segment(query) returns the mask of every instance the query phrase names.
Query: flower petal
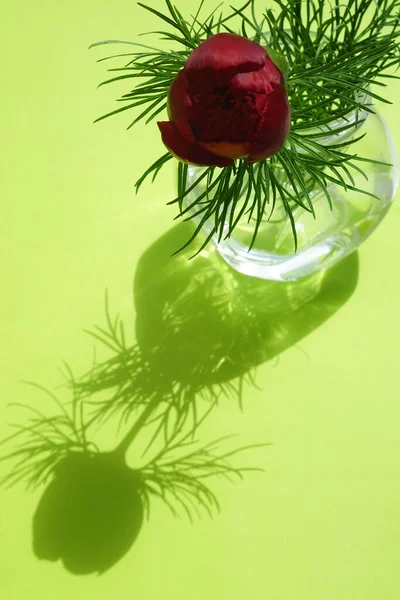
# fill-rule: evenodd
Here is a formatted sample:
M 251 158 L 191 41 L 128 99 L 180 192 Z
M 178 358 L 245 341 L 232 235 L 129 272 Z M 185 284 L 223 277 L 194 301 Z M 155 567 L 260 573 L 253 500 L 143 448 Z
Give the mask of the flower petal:
M 168 112 L 168 117 L 170 121 L 175 121 L 187 115 L 187 110 L 192 105 L 190 97 L 188 95 L 188 85 L 184 69 L 180 70 L 169 88 L 167 108 Z
M 250 147 L 250 152 L 246 162 L 252 163 L 269 157 L 277 153 L 284 143 L 290 130 L 291 118 L 291 112 L 285 89 L 281 84 L 273 93 L 266 97 L 266 101 L 259 129 L 253 139 L 253 142 Z
M 248 39 L 238 35 L 229 33 L 220 33 L 210 37 L 199 45 L 190 55 L 185 66 L 185 71 L 196 71 L 209 68 L 220 70 L 230 68 L 234 68 L 239 72 L 245 72 L 261 68 L 264 64 L 267 56 L 266 51 L 262 46 Z
M 192 102 L 187 92 L 187 81 L 186 76 L 183 70 L 180 70 L 171 85 L 169 90 L 168 97 L 167 108 L 169 120 L 174 122 L 182 136 L 191 142 L 195 144 L 195 139 L 191 128 L 187 118 Z
M 223 158 L 212 153 L 198 145 L 191 142 L 182 135 L 176 125 L 169 121 L 157 123 L 160 130 L 163 142 L 168 149 L 178 160 L 198 166 L 214 166 L 223 167 L 228 166 L 233 163 L 231 159 Z
M 266 50 L 258 44 L 248 39 L 238 35 L 229 33 L 219 33 L 209 38 L 200 44 L 190 55 L 186 62 L 184 69 L 192 92 L 194 88 L 201 89 L 213 87 L 217 84 L 221 85 L 228 82 L 236 73 L 244 73 L 257 70 L 262 68 L 267 58 Z
M 199 145 L 209 151 L 221 157 L 235 159 L 246 157 L 249 153 L 250 143 L 246 142 L 237 142 L 221 141 L 219 142 L 199 142 Z
M 259 69 L 260 70 L 244 73 L 239 73 L 233 77 L 230 83 L 231 88 L 236 91 L 241 90 L 245 92 L 250 92 L 269 95 L 279 86 L 282 76 L 279 70 L 268 56 L 263 68 Z

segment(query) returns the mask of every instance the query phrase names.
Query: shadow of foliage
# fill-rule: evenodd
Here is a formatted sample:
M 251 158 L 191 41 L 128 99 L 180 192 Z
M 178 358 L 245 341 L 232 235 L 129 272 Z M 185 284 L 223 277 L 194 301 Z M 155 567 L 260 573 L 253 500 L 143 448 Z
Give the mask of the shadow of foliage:
M 121 320 L 107 317 L 108 329 L 97 328 L 92 333 L 112 349 L 112 358 L 97 365 L 84 377 L 73 383 L 82 397 L 91 397 L 98 392 L 112 391 L 112 397 L 99 402 L 95 410 L 95 418 L 101 419 L 118 413 L 124 423 L 133 411 L 157 398 L 163 415 L 159 425 L 169 431 L 181 426 L 189 417 L 196 423 L 197 414 L 206 403 L 217 403 L 221 397 L 230 397 L 241 403 L 243 382 L 254 382 L 256 367 L 276 357 L 319 327 L 343 305 L 355 290 L 358 278 L 358 254 L 354 253 L 326 271 L 292 282 L 265 281 L 242 275 L 227 266 L 214 248 L 202 251 L 189 261 L 193 248 L 170 257 L 182 240 L 187 237 L 190 224 L 180 224 L 156 241 L 142 256 L 137 266 L 134 281 L 134 300 L 136 312 L 136 341 L 127 344 Z
M 138 536 L 153 499 L 157 498 L 166 504 L 174 515 L 201 516 L 202 509 L 211 516 L 214 509 L 219 510 L 218 500 L 206 482 L 212 476 L 233 480 L 256 468 L 232 466 L 230 461 L 238 452 L 266 444 L 241 447 L 221 453 L 222 438 L 199 447 L 195 437 L 200 426 L 223 397 L 241 403 L 243 382 L 254 383 L 255 369 L 298 342 L 330 318 L 348 299 L 355 289 L 358 277 L 358 255 L 353 254 L 325 272 L 294 282 L 276 282 L 253 279 L 235 272 L 224 263 L 214 248 L 203 250 L 190 261 L 186 252 L 171 257 L 172 252 L 187 235 L 190 225 L 180 224 L 156 241 L 141 257 L 134 277 L 134 300 L 136 312 L 136 338 L 128 341 L 120 316 L 112 317 L 106 303 L 106 327 L 94 327 L 92 334 L 109 348 L 112 357 L 95 365 L 86 375 L 75 379 L 70 369 L 67 374 L 73 398 L 64 404 L 51 392 L 36 384 L 56 405 L 56 413 L 49 416 L 34 406 L 25 405 L 31 414 L 28 423 L 15 425 L 17 431 L 0 443 L 13 445 L 0 461 L 13 461 L 13 468 L 3 478 L 3 484 L 12 485 L 22 480 L 31 488 L 46 484 L 33 519 L 33 551 L 38 558 L 53 561 L 61 560 L 68 571 L 75 574 L 101 573 L 110 568 L 126 554 Z M 93 431 L 115 415 L 123 426 L 129 423 L 128 431 L 113 451 L 99 451 Z M 126 461 L 126 452 L 134 445 L 134 469 Z M 142 455 L 136 442 L 139 434 L 146 440 Z

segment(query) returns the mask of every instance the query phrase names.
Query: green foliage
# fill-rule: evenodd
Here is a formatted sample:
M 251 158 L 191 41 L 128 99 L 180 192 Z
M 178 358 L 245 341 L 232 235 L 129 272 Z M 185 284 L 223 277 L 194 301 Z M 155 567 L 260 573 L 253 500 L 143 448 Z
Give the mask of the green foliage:
M 172 202 L 180 207 L 180 216 L 196 218 L 196 232 L 187 243 L 191 242 L 206 222 L 213 223 L 202 247 L 216 234 L 220 240 L 231 235 L 242 216 L 254 221 L 254 234 L 250 247 L 254 244 L 260 224 L 268 214 L 270 219 L 278 200 L 282 203 L 292 226 L 295 248 L 297 244 L 293 208 L 300 206 L 314 215 L 311 190 L 321 190 L 331 205 L 328 184 L 332 183 L 362 193 L 368 193 L 356 186 L 351 172 L 363 172 L 357 162 L 375 162 L 352 153 L 352 146 L 360 137 L 340 143 L 324 142 L 335 125 L 335 133 L 348 133 L 358 128 L 369 113 L 374 113 L 370 99 L 391 103 L 375 89 L 386 87 L 385 79 L 398 77 L 387 71 L 400 64 L 398 37 L 400 18 L 399 0 L 349 0 L 345 3 L 334 0 L 328 6 L 324 0 L 274 0 L 275 7 L 256 12 L 255 0 L 248 0 L 240 9 L 233 8 L 225 17 L 218 6 L 206 17 L 200 18 L 204 0 L 191 18 L 187 20 L 176 7 L 166 0 L 166 15 L 140 2 L 141 7 L 162 21 L 166 30 L 155 30 L 161 40 L 173 43 L 175 49 L 167 51 L 130 42 L 122 42 L 146 49 L 106 58 L 131 57 L 123 67 L 109 69 L 120 73 L 100 85 L 133 78 L 136 86 L 119 100 L 124 106 L 108 113 L 97 120 L 140 106 L 140 111 L 128 128 L 142 119 L 149 123 L 166 108 L 169 87 L 191 52 L 202 41 L 218 32 L 225 31 L 246 36 L 271 49 L 271 55 L 282 54 L 288 65 L 286 86 L 292 113 L 291 130 L 284 147 L 271 158 L 249 166 L 244 159 L 237 160 L 233 166 L 216 171 L 214 166 L 201 171 L 195 182 L 188 185 L 188 168 L 179 167 L 178 195 Z M 148 176 L 154 178 L 172 156 L 167 153 L 153 163 L 136 183 L 137 191 Z M 189 195 L 206 177 L 208 188 L 191 202 L 187 202 Z M 348 118 L 353 111 L 357 117 L 353 120 Z M 337 121 L 344 122 L 338 130 Z

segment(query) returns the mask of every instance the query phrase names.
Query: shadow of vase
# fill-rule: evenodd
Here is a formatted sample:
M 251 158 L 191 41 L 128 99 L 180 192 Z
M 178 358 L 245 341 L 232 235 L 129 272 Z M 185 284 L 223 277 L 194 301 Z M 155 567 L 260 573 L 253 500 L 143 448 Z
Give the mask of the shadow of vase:
M 247 374 L 255 367 L 272 359 L 310 334 L 340 309 L 353 293 L 357 285 L 359 268 L 358 253 L 354 253 L 330 269 L 294 282 L 265 281 L 243 275 L 233 270 L 223 261 L 214 247 L 202 251 L 189 261 L 193 248 L 170 257 L 174 250 L 188 238 L 190 224 L 183 223 L 175 227 L 154 243 L 142 256 L 138 264 L 134 281 L 134 297 L 136 312 L 136 335 L 138 345 L 157 373 L 170 381 L 175 380 L 199 388 L 203 386 L 220 385 Z

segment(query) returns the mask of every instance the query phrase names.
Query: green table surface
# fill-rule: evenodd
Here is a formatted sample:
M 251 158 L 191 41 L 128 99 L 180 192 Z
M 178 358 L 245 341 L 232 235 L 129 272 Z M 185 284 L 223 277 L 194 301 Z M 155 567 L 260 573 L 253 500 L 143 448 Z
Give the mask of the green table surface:
M 209 484 L 218 496 L 222 510 L 212 518 L 175 518 L 161 501 L 156 500 L 136 542 L 124 558 L 103 575 L 73 576 L 58 562 L 39 561 L 32 552 L 32 517 L 44 488 L 29 492 L 22 485 L 0 492 L 0 597 L 6 600 L 138 598 L 142 600 L 241 600 L 245 598 L 277 600 L 396 600 L 400 597 L 399 553 L 400 539 L 400 390 L 399 386 L 400 290 L 400 204 L 396 201 L 384 221 L 362 248 L 334 271 L 322 296 L 295 311 L 263 310 L 282 296 L 296 295 L 296 288 L 238 280 L 245 291 L 231 305 L 225 297 L 224 332 L 232 330 L 253 366 L 256 386 L 246 379 L 242 393 L 243 412 L 234 397 L 224 399 L 196 434 L 200 444 L 233 432 L 239 445 L 267 442 L 270 446 L 249 451 L 242 464 L 264 468 L 264 472 L 250 472 L 237 485 L 217 479 Z M 141 325 L 144 344 L 162 307 L 162 294 L 173 300 L 175 283 L 165 273 L 189 273 L 201 276 L 207 256 L 189 263 L 168 256 L 183 232 L 174 220 L 175 208 L 166 204 L 174 196 L 176 164 L 170 163 L 153 185 L 147 183 L 136 197 L 133 183 L 164 150 L 156 126 L 141 124 L 126 132 L 129 117 L 122 115 L 93 125 L 93 120 L 111 109 L 122 87 L 95 88 L 105 77 L 105 63 L 96 63 L 110 48 L 87 50 L 91 42 L 111 38 L 135 40 L 138 33 L 156 28 L 156 19 L 128 0 L 51 2 L 22 0 L 2 8 L 0 89 L 1 153 L 0 169 L 2 278 L 0 300 L 1 353 L 0 436 L 10 435 L 10 422 L 23 423 L 27 415 L 9 403 L 26 403 L 46 411 L 51 405 L 42 393 L 20 382 L 28 379 L 55 391 L 63 402 L 70 401 L 60 370 L 65 359 L 79 376 L 89 369 L 97 343 L 82 331 L 104 322 L 104 290 L 108 289 L 112 313 L 119 313 L 125 324 L 128 344 L 135 344 L 135 322 Z M 193 324 L 180 332 L 176 347 L 169 339 L 172 368 L 186 368 L 186 359 L 177 345 L 189 342 L 198 347 L 215 334 L 212 308 L 199 320 L 197 293 L 191 295 Z M 386 93 L 395 104 L 380 107 L 400 147 L 400 83 L 392 79 Z M 266 337 L 262 356 L 255 357 L 253 343 L 238 326 L 248 313 L 240 303 L 247 303 Z M 211 266 L 229 286 L 233 274 L 210 252 Z M 97 444 L 106 451 L 117 441 L 107 428 L 96 433 Z M 140 301 L 133 297 L 133 281 L 141 260 Z M 161 0 L 153 0 L 152 7 L 162 8 Z

